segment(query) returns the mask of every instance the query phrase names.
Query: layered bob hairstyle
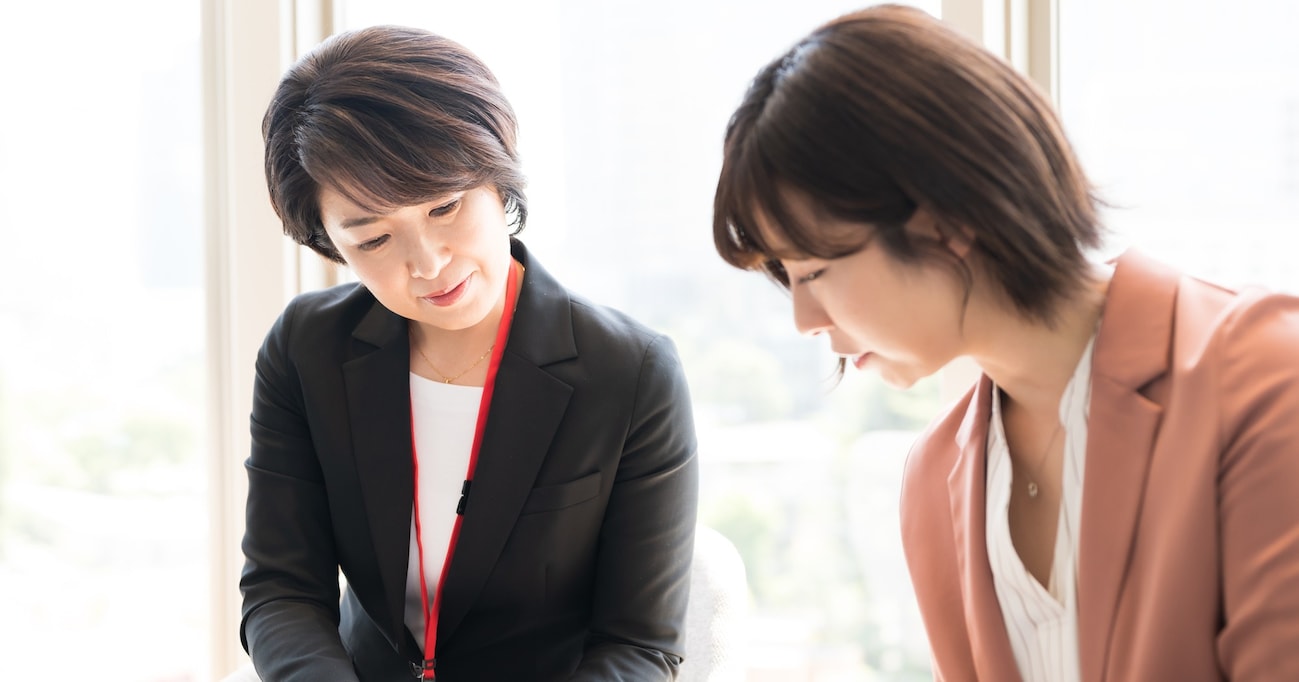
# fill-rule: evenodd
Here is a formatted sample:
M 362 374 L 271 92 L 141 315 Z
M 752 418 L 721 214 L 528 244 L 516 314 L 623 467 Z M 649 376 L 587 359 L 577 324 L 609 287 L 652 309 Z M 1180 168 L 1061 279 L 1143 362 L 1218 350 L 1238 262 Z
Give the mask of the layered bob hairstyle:
M 903 228 L 919 207 L 931 213 L 944 235 L 960 229 L 973 238 L 972 251 L 1015 309 L 1025 316 L 1051 322 L 1056 301 L 1074 294 L 1088 276 L 1086 251 L 1102 245 L 1096 199 L 1047 99 L 1032 83 L 1003 61 L 919 9 L 884 4 L 841 17 L 820 27 L 758 73 L 728 125 L 714 207 L 714 242 L 721 257 L 738 268 L 762 270 L 787 287 L 789 283 L 769 240 L 757 227 L 763 218 L 800 256 L 838 258 L 864 247 L 868 240 L 880 244 L 900 262 L 953 255 L 936 241 L 915 239 Z M 863 226 L 856 234 L 827 234 L 792 218 L 788 201 L 797 196 L 832 218 Z M 966 262 L 956 261 L 968 286 L 972 275 Z
M 499 193 L 516 233 L 526 225 L 527 207 L 517 143 L 517 119 L 491 71 L 469 50 L 450 40 L 419 29 L 379 26 L 333 35 L 299 60 L 283 77 L 264 116 L 265 170 L 271 202 L 288 236 L 334 262 L 344 261 L 321 225 L 319 191 L 327 186 L 365 209 L 380 213 L 480 186 L 491 186 Z

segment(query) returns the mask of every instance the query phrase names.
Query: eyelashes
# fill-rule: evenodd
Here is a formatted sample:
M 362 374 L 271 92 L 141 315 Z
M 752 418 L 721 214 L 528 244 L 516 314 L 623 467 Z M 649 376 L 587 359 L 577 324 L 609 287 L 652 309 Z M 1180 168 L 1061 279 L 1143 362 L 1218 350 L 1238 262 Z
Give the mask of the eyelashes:
M 798 278 L 795 282 L 800 285 L 809 283 L 819 278 L 824 274 L 826 270 L 825 268 L 821 268 Z
M 362 251 L 372 251 L 378 248 L 388 241 L 390 235 L 383 235 L 359 244 L 357 248 Z
M 454 214 L 461 205 L 462 197 L 458 197 L 446 203 L 436 206 L 428 211 L 428 216 L 432 218 L 444 218 Z M 371 252 L 381 247 L 389 241 L 390 235 L 384 234 L 356 245 L 357 249 L 363 252 Z
M 452 213 L 458 208 L 461 202 L 461 198 L 456 198 L 449 202 L 434 208 L 429 211 L 429 217 L 443 217 Z

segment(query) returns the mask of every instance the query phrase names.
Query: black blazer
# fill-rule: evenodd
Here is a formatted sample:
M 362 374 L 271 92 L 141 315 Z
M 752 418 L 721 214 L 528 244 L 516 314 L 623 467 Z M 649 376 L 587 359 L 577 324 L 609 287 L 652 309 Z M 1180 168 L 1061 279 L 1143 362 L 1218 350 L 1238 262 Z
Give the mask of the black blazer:
M 438 680 L 665 680 L 674 678 L 682 653 L 698 483 L 695 436 L 687 387 L 673 343 L 621 314 L 572 296 L 515 240 L 511 251 L 526 268 L 507 346 L 501 359 L 486 431 L 456 553 L 447 571 L 438 629 Z M 296 296 L 270 330 L 257 358 L 251 429 L 241 635 L 264 681 L 413 680 L 410 663 L 421 659 L 420 646 L 403 623 L 413 495 L 407 324 L 356 283 Z M 347 586 L 340 599 L 340 567 Z

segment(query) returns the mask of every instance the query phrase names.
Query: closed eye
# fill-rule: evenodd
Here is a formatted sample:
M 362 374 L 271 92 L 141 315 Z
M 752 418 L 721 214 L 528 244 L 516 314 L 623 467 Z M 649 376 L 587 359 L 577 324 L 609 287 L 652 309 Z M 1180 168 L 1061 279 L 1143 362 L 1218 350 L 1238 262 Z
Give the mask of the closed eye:
M 357 248 L 362 251 L 372 251 L 378 248 L 388 241 L 389 235 L 385 234 L 370 240 L 360 243 Z
M 454 212 L 459 207 L 461 200 L 459 197 L 447 203 L 439 206 L 438 206 L 430 210 L 428 215 L 431 217 L 444 217 Z
M 827 268 L 821 268 L 800 277 L 795 282 L 800 285 L 809 283 L 821 277 L 825 272 Z

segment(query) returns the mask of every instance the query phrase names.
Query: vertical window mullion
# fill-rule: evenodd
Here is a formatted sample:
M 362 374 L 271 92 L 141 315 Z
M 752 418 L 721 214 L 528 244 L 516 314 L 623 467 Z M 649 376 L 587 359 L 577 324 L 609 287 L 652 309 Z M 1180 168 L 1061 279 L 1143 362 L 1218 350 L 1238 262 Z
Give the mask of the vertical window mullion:
M 1027 53 L 1026 71 L 1033 80 L 1048 93 L 1054 105 L 1058 108 L 1060 104 L 1059 91 L 1059 0 L 1020 0 L 1027 5 L 1027 20 L 1024 29 Z
M 1031 78 L 1049 94 L 1053 103 L 1058 106 L 1058 23 L 1057 0 L 942 0 L 942 18 L 1008 61 Z M 979 374 L 978 368 L 970 358 L 959 358 L 943 369 L 940 375 L 940 398 L 945 404 L 964 394 Z
M 1056 100 L 1058 61 L 1057 0 L 943 0 L 942 9 L 943 19 L 1026 73 Z
M 1015 0 L 943 0 L 941 17 L 946 22 L 952 25 L 996 54 L 1007 58 L 1007 32 L 1006 19 L 1008 8 Z
M 211 669 L 216 680 L 234 670 L 244 659 L 238 639 L 239 605 L 237 582 L 242 563 L 240 549 L 246 481 L 241 467 L 250 445 L 248 425 L 255 355 L 261 339 L 291 291 L 281 228 L 267 200 L 262 170 L 261 116 L 285 64 L 287 29 L 282 4 L 248 0 L 203 0 L 203 55 L 206 203 L 207 358 L 209 379 L 208 456 L 211 550 L 210 615 Z

